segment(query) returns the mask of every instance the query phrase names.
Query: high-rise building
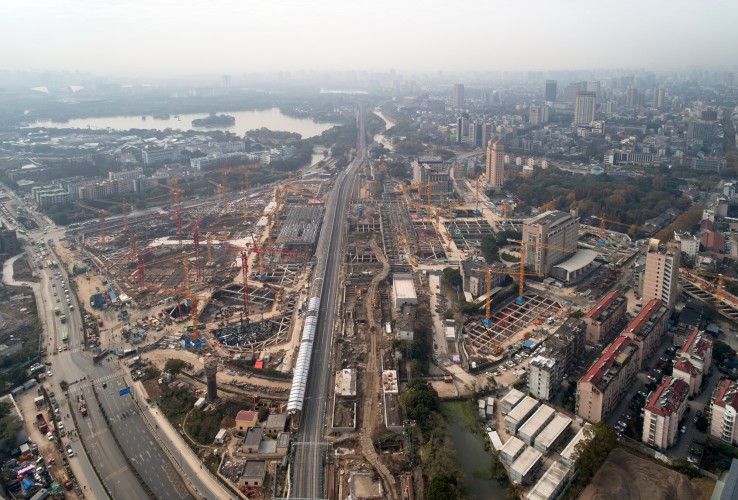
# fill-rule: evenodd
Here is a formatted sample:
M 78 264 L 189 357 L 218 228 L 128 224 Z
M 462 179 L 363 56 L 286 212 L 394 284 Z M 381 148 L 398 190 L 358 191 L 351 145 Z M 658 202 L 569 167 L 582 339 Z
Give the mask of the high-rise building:
M 640 103 L 640 96 L 637 88 L 631 86 L 627 88 L 626 103 L 626 107 L 637 107 Z
M 530 394 L 539 399 L 550 400 L 553 395 L 559 388 L 565 376 L 573 367 L 584 351 L 585 324 L 581 320 L 574 318 L 569 318 L 556 332 L 548 337 L 541 348 L 535 352 L 539 353 L 529 362 L 528 385 L 528 390 Z
M 464 108 L 464 84 L 455 84 L 453 88 L 453 95 L 452 104 L 454 108 Z
M 525 266 L 536 273 L 548 276 L 555 265 L 569 257 L 576 250 L 578 243 L 579 220 L 570 213 L 559 211 L 548 211 L 524 222 L 522 236 L 525 245 Z
M 482 137 L 483 141 L 482 145 L 487 145 L 492 138 L 492 137 L 494 129 L 494 125 L 490 123 L 484 123 L 482 129 Z
M 663 87 L 659 87 L 655 92 L 654 97 L 654 106 L 658 109 L 663 109 L 665 104 L 665 90 Z
M 592 80 L 594 81 L 587 81 L 586 84 L 586 91 L 595 93 L 598 99 L 601 95 L 601 88 L 600 81 L 596 80 Z
M 491 139 L 488 143 L 487 147 L 486 170 L 486 175 L 488 186 L 495 188 L 501 188 L 504 181 L 504 159 L 505 155 L 503 143 L 499 140 L 495 139 Z
M 678 294 L 678 279 L 681 250 L 678 242 L 670 241 L 665 245 L 661 245 L 659 239 L 651 238 L 648 244 L 643 281 L 642 300 L 647 301 L 658 298 L 672 310 Z
M 556 101 L 557 93 L 557 80 L 546 80 L 545 85 L 545 101 L 552 102 Z
M 541 114 L 542 107 L 537 105 L 531 105 L 529 109 L 529 123 L 532 125 L 537 125 L 542 123 Z
M 574 125 L 588 125 L 595 119 L 596 97 L 595 92 L 581 91 L 576 94 L 574 121 Z

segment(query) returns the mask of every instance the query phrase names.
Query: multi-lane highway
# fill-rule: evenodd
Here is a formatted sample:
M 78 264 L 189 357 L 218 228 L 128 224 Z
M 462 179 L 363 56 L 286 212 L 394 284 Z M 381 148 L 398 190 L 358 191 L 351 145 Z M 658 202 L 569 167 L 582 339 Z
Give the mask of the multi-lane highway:
M 318 317 L 315 340 L 300 423 L 300 430 L 296 442 L 295 461 L 293 465 L 293 482 L 290 497 L 294 499 L 317 499 L 324 498 L 324 453 L 331 451 L 331 447 L 324 442 L 324 438 L 328 392 L 328 385 L 331 373 L 331 356 L 333 341 L 333 329 L 338 293 L 340 265 L 342 261 L 342 246 L 345 217 L 357 170 L 366 160 L 366 147 L 364 123 L 364 109 L 359 110 L 358 128 L 357 153 L 353 162 L 338 176 L 327 209 L 318 250 L 327 246 L 327 252 L 316 256 L 318 260 L 323 259 L 325 264 L 324 271 L 320 311 Z M 329 238 L 327 245 L 323 246 L 323 238 Z

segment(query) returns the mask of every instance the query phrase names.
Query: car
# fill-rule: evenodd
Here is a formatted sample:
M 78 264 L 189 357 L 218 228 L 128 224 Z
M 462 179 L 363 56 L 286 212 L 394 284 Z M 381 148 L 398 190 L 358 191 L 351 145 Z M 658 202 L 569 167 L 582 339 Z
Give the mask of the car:
M 698 423 L 699 417 L 695 416 L 693 420 L 693 424 L 694 422 L 696 425 L 697 421 Z
M 696 413 L 696 417 L 698 417 L 698 418 L 702 416 L 703 412 L 700 410 L 699 409 Z
M 682 432 L 680 433 L 685 433 L 687 429 L 686 425 L 683 425 L 680 430 Z
M 60 298 L 57 297 L 56 302 L 59 303 L 60 303 Z
M 46 436 L 49 442 L 54 440 L 54 436 L 51 432 L 47 432 Z
M 47 375 L 48 377 L 52 377 L 53 375 L 52 371 L 48 370 L 50 371 L 47 371 Z M 61 350 L 61 347 L 60 348 Z
M 71 446 L 68 446 L 66 452 L 67 450 L 67 456 L 71 458 L 75 456 L 75 454 Z
M 620 426 L 624 428 L 628 426 L 627 425 L 626 423 L 622 421 L 618 421 L 617 424 Z
M 68 350 L 68 345 L 65 344 L 63 348 L 65 351 Z

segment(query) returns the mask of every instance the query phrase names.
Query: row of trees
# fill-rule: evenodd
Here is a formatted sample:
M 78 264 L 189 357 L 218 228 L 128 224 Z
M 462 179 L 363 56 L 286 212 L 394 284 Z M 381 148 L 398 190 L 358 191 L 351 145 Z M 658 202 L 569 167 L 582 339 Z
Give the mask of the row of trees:
M 415 422 L 417 431 L 415 434 L 421 443 L 420 452 L 425 472 L 429 480 L 426 492 L 426 500 L 453 500 L 467 498 L 466 484 L 448 432 L 447 424 L 440 411 L 440 404 L 438 396 L 434 388 L 424 381 L 417 380 L 410 383 L 400 398 L 404 413 L 407 419 Z

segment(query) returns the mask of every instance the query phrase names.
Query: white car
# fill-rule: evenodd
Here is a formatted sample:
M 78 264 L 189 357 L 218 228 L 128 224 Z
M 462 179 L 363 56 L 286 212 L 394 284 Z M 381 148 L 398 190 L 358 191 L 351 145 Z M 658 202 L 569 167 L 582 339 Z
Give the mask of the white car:
M 51 432 L 47 432 L 46 436 L 49 441 L 53 441 L 54 440 L 54 436 Z
M 47 371 L 47 375 L 48 377 L 52 377 L 53 375 L 52 371 Z M 61 347 L 60 348 L 61 350 Z

